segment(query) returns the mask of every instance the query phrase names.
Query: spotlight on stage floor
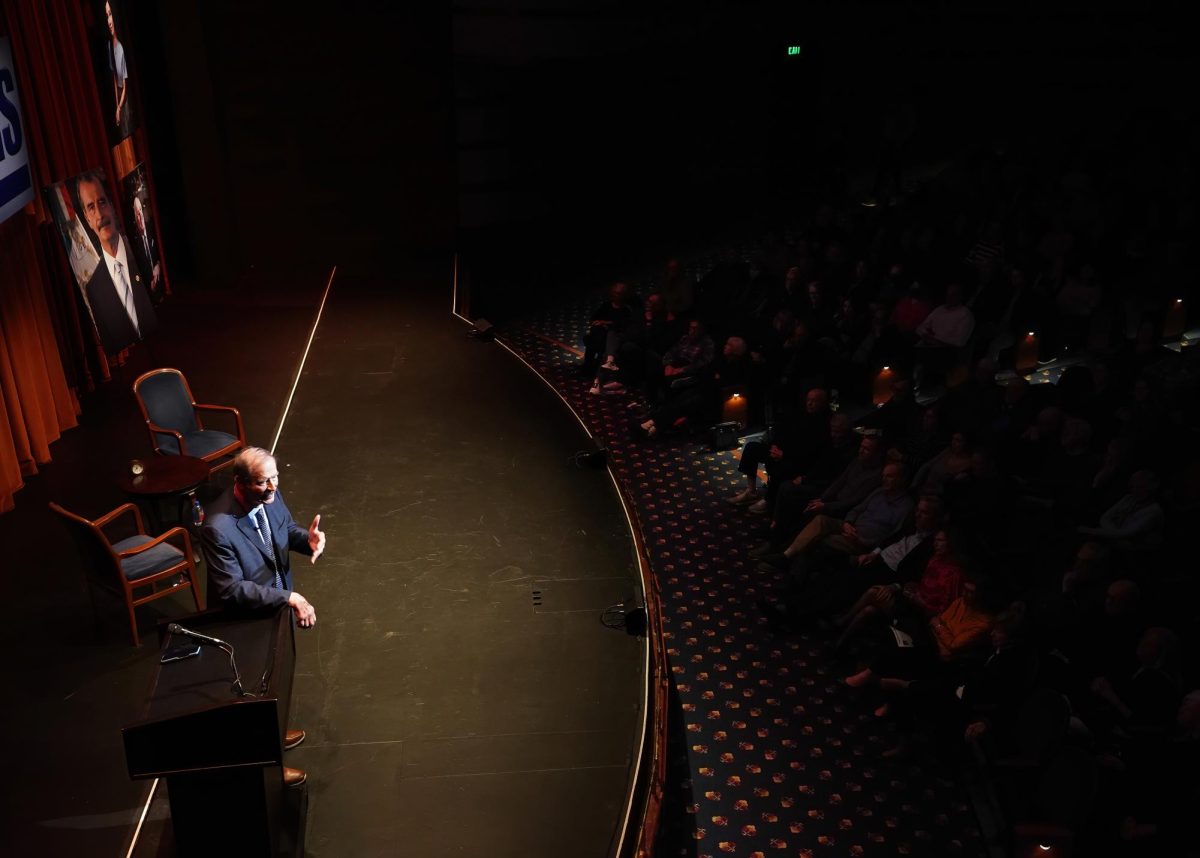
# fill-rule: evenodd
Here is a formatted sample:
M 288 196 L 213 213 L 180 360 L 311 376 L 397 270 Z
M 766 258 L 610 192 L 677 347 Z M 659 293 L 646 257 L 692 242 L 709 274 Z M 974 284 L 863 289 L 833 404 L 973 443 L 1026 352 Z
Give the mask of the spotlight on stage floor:
M 489 342 L 495 339 L 495 328 L 490 322 L 483 318 L 472 321 L 473 329 L 469 332 L 468 336 L 483 342 Z
M 610 606 L 604 610 L 601 616 L 601 621 L 606 627 L 614 629 L 622 629 L 631 636 L 642 637 L 646 635 L 647 627 L 647 612 L 644 606 L 637 605 L 635 597 L 631 596 L 622 603 Z

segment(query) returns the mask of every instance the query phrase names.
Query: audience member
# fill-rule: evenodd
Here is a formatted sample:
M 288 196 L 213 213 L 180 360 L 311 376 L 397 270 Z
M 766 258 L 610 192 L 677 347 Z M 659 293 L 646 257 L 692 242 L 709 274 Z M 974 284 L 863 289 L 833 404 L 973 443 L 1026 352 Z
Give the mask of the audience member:
M 782 567 L 788 565 L 793 558 L 804 554 L 816 546 L 841 554 L 861 554 L 871 551 L 899 530 L 912 509 L 913 503 L 905 488 L 903 463 L 893 462 L 884 466 L 882 473 L 882 485 L 846 513 L 842 519 L 828 513 L 828 504 L 818 500 L 812 503 L 820 505 L 808 510 L 817 513 L 782 553 L 765 555 L 762 559 L 766 564 Z
M 869 413 L 858 422 L 858 428 L 881 431 L 884 443 L 889 447 L 906 448 L 910 440 L 920 434 L 924 411 L 914 400 L 911 380 L 901 376 L 891 382 L 891 397 L 877 409 Z
M 707 333 L 703 321 L 694 318 L 688 321 L 687 331 L 662 357 L 660 362 L 646 378 L 646 394 L 649 401 L 653 404 L 663 397 L 667 390 L 678 391 L 699 381 L 715 357 L 715 344 Z
M 1079 532 L 1102 540 L 1127 551 L 1140 552 L 1152 550 L 1161 546 L 1163 535 L 1164 512 L 1156 498 L 1159 485 L 1156 475 L 1145 469 L 1134 473 L 1130 479 L 1129 492 L 1101 516 L 1097 526 L 1080 526 Z
M 884 641 L 875 664 L 864 668 L 843 681 L 854 688 L 881 684 L 884 688 L 895 690 L 903 688 L 901 681 L 921 677 L 956 678 L 960 674 L 955 670 L 946 670 L 982 653 L 995 617 L 986 596 L 980 594 L 978 582 L 969 577 L 962 581 L 962 593 L 943 611 L 922 625 L 914 626 L 912 633 L 888 633 L 893 641 Z
M 617 362 L 619 366 L 617 377 L 604 385 L 604 390 L 619 391 L 643 384 L 651 374 L 662 374 L 662 357 L 679 339 L 681 333 L 678 320 L 668 309 L 660 293 L 655 292 L 647 296 L 641 321 L 630 324 L 626 329 L 618 351 Z
M 765 513 L 783 481 L 791 480 L 808 471 L 815 456 L 820 454 L 825 440 L 829 435 L 830 411 L 826 392 L 820 388 L 814 388 L 806 394 L 804 414 L 786 419 L 769 441 L 750 441 L 742 448 L 738 469 L 746 478 L 746 488 L 728 499 L 733 505 L 749 505 L 751 513 Z M 764 465 L 769 479 L 766 499 L 756 499 L 757 470 Z
M 930 374 L 944 375 L 962 356 L 962 351 L 970 339 L 975 323 L 971 310 L 962 303 L 962 286 L 957 283 L 952 283 L 947 287 L 943 304 L 931 310 L 915 329 L 917 338 L 915 368 L 918 380 L 924 384 Z
M 661 427 L 674 429 L 691 420 L 706 420 L 710 423 L 715 420 L 718 403 L 718 393 L 732 389 L 745 390 L 749 377 L 750 361 L 746 344 L 741 337 L 729 337 L 724 344 L 721 357 L 716 361 L 699 365 L 692 363 L 684 370 L 672 372 L 673 366 L 667 363 L 665 370 L 673 380 L 666 400 L 650 410 L 639 426 L 648 438 L 657 436 Z M 696 326 L 698 322 L 692 320 L 691 325 Z
M 920 466 L 913 480 L 912 489 L 916 494 L 942 494 L 947 483 L 969 477 L 972 469 L 973 456 L 964 432 L 954 432 L 950 437 L 950 444 L 936 455 Z
M 863 436 L 859 442 L 857 456 L 849 462 L 839 476 L 824 488 L 803 482 L 782 486 L 773 517 L 768 545 L 778 548 L 791 542 L 799 530 L 815 515 L 839 516 L 847 513 L 879 486 L 882 479 L 883 451 L 879 439 L 873 436 Z
M 608 299 L 593 312 L 585 338 L 585 351 L 580 373 L 589 376 L 594 374 L 604 358 L 603 369 L 616 371 L 615 355 L 620 347 L 623 335 L 634 319 L 634 312 L 629 303 L 629 289 L 626 284 L 618 282 L 610 287 Z
M 837 650 L 843 648 L 849 640 L 869 626 L 882 620 L 889 621 L 901 613 L 915 613 L 929 619 L 945 610 L 954 599 L 958 598 L 963 575 L 963 567 L 958 551 L 952 548 L 950 535 L 943 529 L 933 536 L 933 551 L 919 580 L 877 585 L 868 588 L 850 609 L 835 619 L 831 626 L 842 631 L 836 643 Z

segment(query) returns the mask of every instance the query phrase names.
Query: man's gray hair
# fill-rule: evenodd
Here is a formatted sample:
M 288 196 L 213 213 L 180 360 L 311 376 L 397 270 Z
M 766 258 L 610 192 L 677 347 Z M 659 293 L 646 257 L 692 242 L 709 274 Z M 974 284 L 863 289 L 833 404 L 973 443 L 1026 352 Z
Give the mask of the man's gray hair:
M 233 459 L 232 466 L 233 476 L 240 482 L 248 482 L 259 465 L 268 460 L 274 461 L 274 457 L 268 450 L 258 447 L 246 447 Z

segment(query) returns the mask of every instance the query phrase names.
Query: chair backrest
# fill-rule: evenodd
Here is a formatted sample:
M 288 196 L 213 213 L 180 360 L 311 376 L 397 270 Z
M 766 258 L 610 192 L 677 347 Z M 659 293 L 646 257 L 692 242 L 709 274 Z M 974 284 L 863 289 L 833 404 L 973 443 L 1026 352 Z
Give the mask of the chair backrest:
M 193 406 L 194 399 L 185 379 L 180 371 L 168 367 L 146 372 L 134 382 L 133 388 L 145 418 L 156 425 L 183 433 L 195 432 L 199 426 Z
M 119 580 L 119 564 L 112 549 L 111 544 L 101 528 L 92 522 L 67 510 L 52 501 L 48 506 L 65 524 L 85 563 L 85 572 L 110 587 L 116 586 Z

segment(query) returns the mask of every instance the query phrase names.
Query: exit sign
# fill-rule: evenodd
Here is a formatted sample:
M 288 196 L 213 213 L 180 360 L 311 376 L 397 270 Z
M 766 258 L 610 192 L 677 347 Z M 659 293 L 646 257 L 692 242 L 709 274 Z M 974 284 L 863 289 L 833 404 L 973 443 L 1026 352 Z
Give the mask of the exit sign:
M 787 55 L 790 57 L 795 57 L 800 56 L 801 52 L 801 46 L 797 45 L 792 46 L 787 46 Z

